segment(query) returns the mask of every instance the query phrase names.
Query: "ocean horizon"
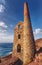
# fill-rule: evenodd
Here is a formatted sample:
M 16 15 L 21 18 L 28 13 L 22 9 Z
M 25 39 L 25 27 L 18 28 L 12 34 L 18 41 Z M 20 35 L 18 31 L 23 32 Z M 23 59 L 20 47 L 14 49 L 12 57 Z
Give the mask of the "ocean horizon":
M 13 47 L 13 43 L 0 43 L 0 57 L 3 57 L 8 55 L 12 53 Z

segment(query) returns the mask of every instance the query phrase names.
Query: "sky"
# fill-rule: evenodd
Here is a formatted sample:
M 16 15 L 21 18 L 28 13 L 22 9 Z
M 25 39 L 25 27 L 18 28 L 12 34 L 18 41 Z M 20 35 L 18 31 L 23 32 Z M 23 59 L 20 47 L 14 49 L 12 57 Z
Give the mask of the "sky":
M 34 39 L 37 39 L 42 38 L 42 0 L 0 0 L 0 43 L 9 43 L 13 42 L 14 34 L 14 29 L 16 25 L 19 21 L 24 21 L 24 2 L 28 2 L 29 11 L 30 15 L 30 19 L 31 19 L 32 26 L 34 37 Z

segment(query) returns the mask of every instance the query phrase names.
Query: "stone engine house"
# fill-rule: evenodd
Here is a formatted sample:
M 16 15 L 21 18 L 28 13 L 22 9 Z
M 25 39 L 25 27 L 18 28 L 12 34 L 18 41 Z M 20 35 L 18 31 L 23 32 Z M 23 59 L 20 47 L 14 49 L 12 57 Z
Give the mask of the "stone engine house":
M 14 48 L 13 55 L 14 57 L 14 55 L 18 57 L 22 60 L 23 59 L 22 55 L 23 57 L 23 22 L 19 22 L 15 28 L 14 33 L 14 45 L 13 50 Z M 14 54 L 14 52 L 15 52 L 15 53 Z
M 19 59 L 23 61 L 23 65 L 24 64 L 30 63 L 33 59 L 35 55 L 35 41 L 34 40 L 32 28 L 30 18 L 28 4 L 26 3 L 24 3 L 24 22 L 22 22 L 20 21 L 16 26 L 14 30 L 14 39 L 13 52 L 12 56 L 14 57 L 15 56 L 19 58 Z

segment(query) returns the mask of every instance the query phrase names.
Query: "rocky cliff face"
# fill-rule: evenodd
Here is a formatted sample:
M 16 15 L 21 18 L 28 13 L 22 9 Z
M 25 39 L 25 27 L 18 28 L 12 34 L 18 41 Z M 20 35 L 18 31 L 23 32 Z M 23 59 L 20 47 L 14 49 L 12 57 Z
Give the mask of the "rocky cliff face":
M 37 40 L 36 41 L 36 49 L 38 52 L 41 48 L 42 50 L 42 38 Z
M 36 52 L 34 60 L 28 65 L 42 65 L 42 38 L 35 41 L 36 48 Z

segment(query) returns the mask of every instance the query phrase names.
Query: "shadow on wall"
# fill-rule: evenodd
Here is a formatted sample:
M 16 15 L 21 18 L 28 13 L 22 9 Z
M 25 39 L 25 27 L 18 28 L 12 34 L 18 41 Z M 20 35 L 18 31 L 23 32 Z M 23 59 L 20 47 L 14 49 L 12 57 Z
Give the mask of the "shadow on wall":
M 15 63 L 11 64 L 14 65 L 23 65 L 23 63 L 19 58 Z

